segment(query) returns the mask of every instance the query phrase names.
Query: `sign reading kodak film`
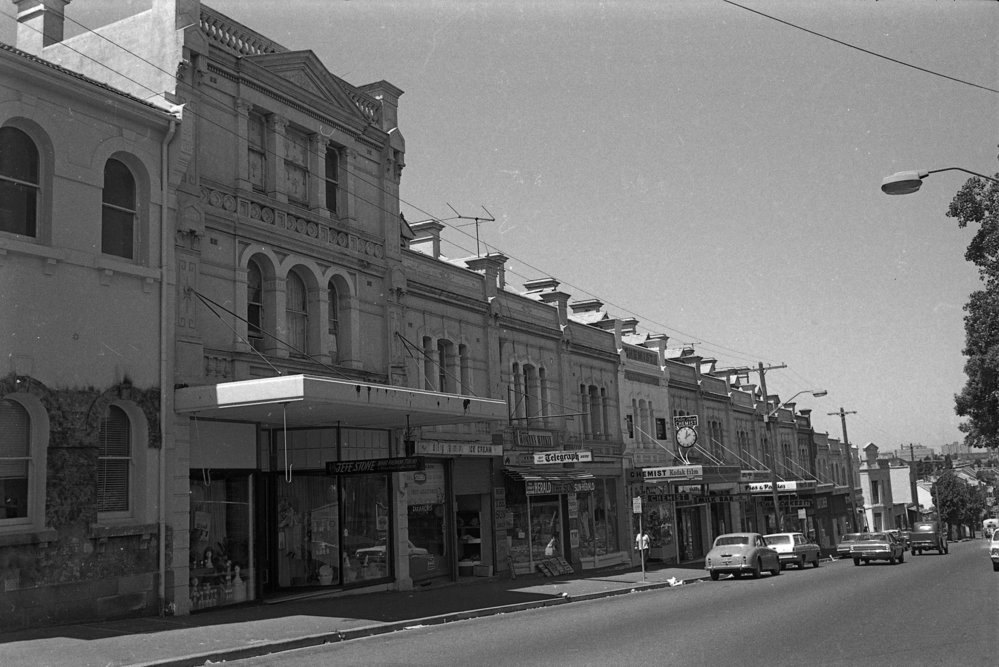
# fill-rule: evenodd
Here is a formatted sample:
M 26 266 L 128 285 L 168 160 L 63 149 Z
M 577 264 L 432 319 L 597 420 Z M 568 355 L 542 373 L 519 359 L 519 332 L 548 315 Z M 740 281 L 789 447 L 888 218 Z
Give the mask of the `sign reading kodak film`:
M 645 480 L 653 480 L 658 479 L 662 480 L 675 479 L 694 479 L 703 477 L 703 466 L 699 465 L 690 465 L 686 466 L 674 466 L 647 468 L 643 468 L 643 476 Z
M 538 452 L 533 454 L 533 464 L 555 464 L 585 462 L 592 462 L 592 453 L 589 451 L 554 451 L 550 452 Z

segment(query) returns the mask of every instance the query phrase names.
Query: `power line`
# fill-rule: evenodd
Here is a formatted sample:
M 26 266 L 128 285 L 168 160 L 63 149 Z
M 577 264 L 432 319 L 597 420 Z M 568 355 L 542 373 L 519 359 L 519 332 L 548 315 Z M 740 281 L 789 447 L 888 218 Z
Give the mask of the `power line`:
M 729 0 L 721 0 L 723 2 L 796 29 L 881 59 L 955 82 L 999 94 L 999 90 L 964 80 L 911 64 L 846 42 L 809 29 Z
M 760 356 L 734 349 L 714 342 L 702 336 L 697 336 L 669 326 L 654 319 L 645 317 L 629 308 L 600 297 L 587 289 L 556 277 L 562 283 L 584 294 L 600 299 L 603 303 L 629 315 L 637 316 L 642 320 L 664 331 L 668 331 L 688 339 L 698 340 L 707 348 L 713 348 L 748 359 L 759 358 Z M 164 73 L 174 75 L 118 43 L 71 18 L 65 18 L 86 31 L 95 35 L 139 60 Z M 162 95 L 162 91 L 157 91 L 119 71 L 111 68 L 87 54 L 67 45 L 65 46 L 82 57 L 95 63 L 151 93 L 150 97 Z M 399 202 L 472 239 L 473 236 L 456 225 L 450 224 L 399 196 Z M 235 131 L 210 118 L 190 109 L 185 109 L 185 113 L 214 126 L 220 130 L 233 136 L 239 137 Z M 358 180 L 383 193 L 390 194 L 380 183 L 367 179 L 365 175 L 349 168 L 344 161 L 344 170 Z M 395 215 L 399 212 L 387 209 L 378 202 L 367 200 L 356 192 L 352 193 L 356 199 L 369 205 L 374 209 L 390 215 Z M 532 270 L 544 275 L 550 274 L 525 260 L 504 252 L 507 256 Z M 453 242 L 447 241 L 456 247 L 470 254 L 471 250 L 465 248 Z M 526 280 L 530 278 L 514 271 L 510 272 Z M 277 159 L 278 154 L 264 150 Z M 495 250 L 502 252 L 502 248 L 491 246 Z M 493 215 L 486 210 L 492 220 Z M 475 239 L 478 245 L 477 233 Z

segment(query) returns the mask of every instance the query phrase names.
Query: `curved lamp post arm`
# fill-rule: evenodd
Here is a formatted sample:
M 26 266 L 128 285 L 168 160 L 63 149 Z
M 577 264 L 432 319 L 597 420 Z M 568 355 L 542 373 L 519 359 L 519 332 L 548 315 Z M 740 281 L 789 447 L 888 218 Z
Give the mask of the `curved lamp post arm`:
M 907 171 L 898 172 L 884 178 L 881 187 L 884 194 L 895 195 L 911 194 L 919 190 L 924 179 L 930 174 L 948 171 L 960 171 L 995 183 L 999 183 L 998 179 L 960 167 L 949 167 L 940 169 Z

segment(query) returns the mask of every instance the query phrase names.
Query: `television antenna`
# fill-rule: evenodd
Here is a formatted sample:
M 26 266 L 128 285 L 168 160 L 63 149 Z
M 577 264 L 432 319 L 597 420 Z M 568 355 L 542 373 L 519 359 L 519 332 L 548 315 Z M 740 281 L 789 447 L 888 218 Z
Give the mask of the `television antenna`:
M 446 202 L 447 206 L 455 213 L 455 219 L 472 221 L 475 226 L 476 250 L 476 257 L 481 257 L 479 233 L 479 226 L 481 222 L 495 222 L 495 219 L 489 211 L 482 204 L 481 206 L 489 217 L 477 217 L 465 216 L 461 214 L 452 206 Z

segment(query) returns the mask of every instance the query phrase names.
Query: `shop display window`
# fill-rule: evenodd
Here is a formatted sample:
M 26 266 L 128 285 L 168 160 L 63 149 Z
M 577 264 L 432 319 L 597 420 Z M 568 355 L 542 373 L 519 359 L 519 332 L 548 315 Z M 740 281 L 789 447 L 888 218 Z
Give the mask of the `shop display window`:
M 579 507 L 578 516 L 579 545 L 578 554 L 581 559 L 594 559 L 619 550 L 617 511 L 616 479 L 596 479 L 593 492 L 577 494 Z
M 402 481 L 406 495 L 408 525 L 410 577 L 416 582 L 450 574 L 449 544 L 450 538 L 446 518 L 446 480 L 444 464 L 437 462 L 429 462 L 424 470 L 404 473 Z
M 250 477 L 245 474 L 228 474 L 205 470 L 192 476 L 190 514 L 190 574 L 189 587 L 190 607 L 194 610 L 243 602 L 255 598 L 254 569 L 250 519 L 252 515 Z
M 372 475 L 341 477 L 344 526 L 342 539 L 343 547 L 343 584 L 387 577 L 391 575 L 391 556 L 388 540 L 390 526 L 388 498 L 388 479 L 386 475 Z

